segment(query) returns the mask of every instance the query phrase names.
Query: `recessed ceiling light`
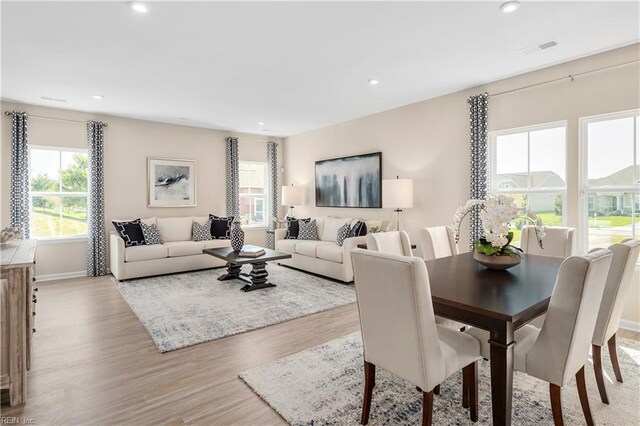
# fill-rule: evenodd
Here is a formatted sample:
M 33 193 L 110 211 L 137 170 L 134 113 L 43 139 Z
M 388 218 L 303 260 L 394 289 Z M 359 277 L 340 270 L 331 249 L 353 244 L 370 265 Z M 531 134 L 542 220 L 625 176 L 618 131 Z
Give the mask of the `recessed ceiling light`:
M 139 13 L 145 14 L 143 13 L 148 13 L 149 9 L 149 8 L 146 3 L 138 2 L 131 2 L 130 5 L 131 9 Z
M 369 79 L 368 82 L 370 85 L 377 85 L 379 84 L 379 80 L 375 79 Z
M 262 126 L 266 124 L 263 122 L 260 122 L 256 123 L 260 126 Z
M 505 13 L 511 13 L 515 11 L 520 8 L 520 3 L 517 1 L 509 1 L 505 3 L 504 3 L 499 7 L 502 12 Z
M 94 94 L 93 93 L 92 98 L 97 100 L 101 100 L 105 97 L 103 95 L 99 94 Z

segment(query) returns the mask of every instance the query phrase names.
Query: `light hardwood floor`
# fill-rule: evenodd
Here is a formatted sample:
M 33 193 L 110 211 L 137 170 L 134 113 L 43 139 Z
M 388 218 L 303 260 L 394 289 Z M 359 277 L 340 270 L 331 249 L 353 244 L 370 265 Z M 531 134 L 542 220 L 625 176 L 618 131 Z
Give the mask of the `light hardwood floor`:
M 32 366 L 28 376 L 28 403 L 21 407 L 2 406 L 2 416 L 18 416 L 32 419 L 38 424 L 210 424 L 221 425 L 241 424 L 252 425 L 285 424 L 283 420 L 247 386 L 238 377 L 239 372 L 359 330 L 357 308 L 354 304 L 238 335 L 163 354 L 159 352 L 150 337 L 107 276 L 45 283 L 39 285 L 36 325 L 37 332 L 34 336 Z

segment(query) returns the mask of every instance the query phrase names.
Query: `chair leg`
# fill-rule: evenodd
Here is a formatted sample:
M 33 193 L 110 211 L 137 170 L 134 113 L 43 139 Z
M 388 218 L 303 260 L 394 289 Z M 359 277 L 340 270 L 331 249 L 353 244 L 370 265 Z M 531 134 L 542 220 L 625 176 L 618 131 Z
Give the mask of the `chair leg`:
M 366 361 L 364 362 L 365 384 L 361 421 L 361 425 L 367 425 L 369 418 L 373 387 L 375 383 L 375 365 Z
M 602 347 L 598 345 L 592 344 L 592 353 L 596 380 L 601 399 L 604 404 L 609 404 L 608 396 L 607 396 L 603 373 L 602 361 L 602 357 L 601 352 Z
M 423 392 L 423 415 L 422 426 L 432 426 L 433 397 L 433 391 L 429 392 Z
M 436 385 L 438 386 L 434 387 L 433 392 L 435 395 L 439 395 L 440 393 L 440 385 Z
M 550 383 L 550 395 L 552 411 L 554 423 L 555 426 L 564 426 L 563 418 L 561 402 L 561 387 Z
M 623 381 L 620 368 L 618 359 L 617 350 L 616 336 L 615 334 L 609 339 L 608 344 L 609 352 L 616 379 L 618 382 L 622 383 Z
M 463 408 L 469 408 L 469 382 L 470 378 L 468 372 L 468 371 L 465 366 L 462 371 L 463 376 L 462 385 L 462 404 Z
M 585 418 L 588 426 L 593 426 L 594 424 L 590 409 L 587 390 L 585 377 L 584 366 L 576 373 L 576 379 L 580 401 Z

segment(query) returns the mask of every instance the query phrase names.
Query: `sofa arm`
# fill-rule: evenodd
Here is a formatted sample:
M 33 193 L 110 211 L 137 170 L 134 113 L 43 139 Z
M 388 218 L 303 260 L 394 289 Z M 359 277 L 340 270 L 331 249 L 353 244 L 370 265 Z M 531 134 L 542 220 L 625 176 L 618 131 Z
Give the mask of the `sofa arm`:
M 110 238 L 110 268 L 111 272 L 117 279 L 121 279 L 124 275 L 125 251 L 125 244 L 123 239 L 118 235 L 114 233 L 111 233 Z
M 287 230 L 288 229 L 276 229 L 275 232 L 275 241 L 277 241 L 282 240 L 286 238 Z
M 342 246 L 343 252 L 343 265 L 345 273 L 345 277 L 348 278 L 347 281 L 348 282 L 353 280 L 353 269 L 351 261 L 351 251 L 356 248 L 358 244 L 366 244 L 366 236 L 361 236 L 359 237 L 353 237 L 345 239 Z

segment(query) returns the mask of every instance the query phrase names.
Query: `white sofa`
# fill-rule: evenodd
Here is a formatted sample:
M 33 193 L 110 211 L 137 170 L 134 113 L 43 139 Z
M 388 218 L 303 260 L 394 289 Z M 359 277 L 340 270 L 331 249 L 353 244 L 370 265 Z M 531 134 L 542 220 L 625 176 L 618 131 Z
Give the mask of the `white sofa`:
M 351 226 L 361 219 L 328 217 L 324 216 L 314 218 L 317 222 L 319 240 L 315 241 L 291 239 L 286 239 L 287 229 L 279 229 L 275 230 L 276 250 L 290 254 L 292 258 L 278 261 L 280 264 L 328 277 L 348 283 L 353 281 L 353 272 L 350 253 L 357 245 L 366 243 L 366 236 L 348 238 L 344 241 L 343 246 L 339 246 L 336 241 L 337 231 L 339 227 L 348 222 Z M 373 226 L 382 227 L 382 221 L 365 221 L 368 230 Z
M 192 241 L 192 224 L 194 220 L 203 224 L 207 221 L 209 217 L 190 217 L 162 218 L 155 217 L 141 220 L 147 224 L 156 223 L 165 244 L 125 247 L 124 240 L 113 230 L 110 236 L 110 266 L 112 274 L 119 280 L 195 270 L 225 266 L 225 261 L 202 253 L 204 248 L 226 247 L 230 246 L 230 240 L 211 240 L 199 242 Z

